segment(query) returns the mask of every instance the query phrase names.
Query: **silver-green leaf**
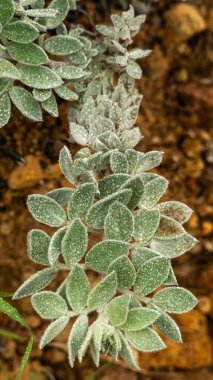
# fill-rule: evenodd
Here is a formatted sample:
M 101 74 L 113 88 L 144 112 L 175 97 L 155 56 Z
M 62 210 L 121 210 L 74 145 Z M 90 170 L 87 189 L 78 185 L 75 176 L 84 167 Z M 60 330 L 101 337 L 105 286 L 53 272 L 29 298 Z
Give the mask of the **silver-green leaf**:
M 15 42 L 10 42 L 7 46 L 7 50 L 12 58 L 18 62 L 24 64 L 29 65 L 33 65 L 37 66 L 48 63 L 49 59 L 45 52 L 44 51 L 41 47 L 34 43 L 24 43 L 26 44 Z
M 87 300 L 90 290 L 90 286 L 88 278 L 83 270 L 80 265 L 76 265 L 73 269 L 67 281 L 66 286 L 66 293 L 67 299 L 71 307 L 76 313 L 80 313 L 85 306 L 87 302 Z
M 1 95 L 0 96 L 0 128 L 4 126 L 9 122 L 11 111 L 11 105 L 9 97 L 6 93 Z
M 23 283 L 14 294 L 13 299 L 17 299 L 22 298 L 26 296 L 28 296 L 39 291 L 45 287 L 50 284 L 55 277 L 57 272 L 57 269 L 53 268 L 46 268 L 36 273 Z
M 180 330 L 176 323 L 170 316 L 165 313 L 162 313 L 158 319 L 154 322 L 155 325 L 163 334 L 165 336 L 171 340 L 177 343 L 182 343 L 182 339 L 181 335 Z
M 117 201 L 123 203 L 123 204 L 127 204 L 131 198 L 132 192 L 130 189 L 125 189 L 117 192 L 95 203 L 90 209 L 87 216 L 87 221 L 89 225 L 96 229 L 102 229 L 104 226 L 104 222 L 108 212 L 109 208 L 113 202 Z
M 55 201 L 47 196 L 36 194 L 35 194 L 33 195 L 28 196 L 27 205 L 29 210 L 34 218 L 35 219 L 40 222 L 44 224 L 46 224 L 53 227 L 59 227 L 66 223 L 66 214 L 62 207 Z
M 51 291 L 42 291 L 44 292 L 37 293 L 33 295 L 31 300 L 32 304 L 33 307 L 40 316 L 44 319 L 56 319 L 60 317 L 64 316 L 67 314 L 68 310 L 66 303 L 63 298 L 59 295 Z
M 108 275 L 94 288 L 93 288 L 88 297 L 87 304 L 88 308 L 91 310 L 99 309 L 101 308 L 110 301 L 110 300 L 114 295 L 116 291 L 117 283 L 117 277 L 115 272 L 113 272 Z
M 3 59 L 0 59 L 0 78 L 8 78 L 16 80 L 19 80 L 21 76 L 20 72 L 19 71 L 12 63 L 7 60 Z
M 39 345 L 40 349 L 44 348 L 44 346 L 45 346 L 50 342 L 57 336 L 61 333 L 68 323 L 70 318 L 68 317 L 70 316 L 62 316 L 51 323 L 45 331 L 41 338 Z
M 126 321 L 121 327 L 122 330 L 129 331 L 136 331 L 141 330 L 151 325 L 159 318 L 160 314 L 160 313 L 154 310 L 143 307 L 141 308 L 132 308 L 129 312 Z
M 42 89 L 51 89 L 59 86 L 63 83 L 62 82 L 61 78 L 52 70 L 47 67 L 43 66 L 39 66 L 27 65 L 20 68 L 21 77 L 21 81 L 26 85 L 33 88 Z
M 57 55 L 66 56 L 64 55 L 69 55 L 78 51 L 82 49 L 82 45 L 77 38 L 72 38 L 69 36 L 57 35 L 59 36 L 54 36 L 47 39 L 46 39 L 44 44 L 45 50 L 52 54 Z
M 66 178 L 70 183 L 75 184 L 76 182 L 77 181 L 72 169 L 73 163 L 72 157 L 67 147 L 65 146 L 61 149 L 59 157 L 59 165 L 62 172 Z
M 137 274 L 134 286 L 134 289 L 139 295 L 144 296 L 155 290 L 157 288 L 163 283 L 168 276 L 168 275 L 170 268 L 170 260 L 162 257 L 158 257 L 160 258 L 154 258 L 147 261 L 143 264 L 141 265 Z
M 162 310 L 167 312 L 180 314 L 191 310 L 197 304 L 197 300 L 193 294 L 187 290 L 183 288 L 179 287 L 169 287 L 164 289 L 163 289 L 156 293 L 153 298 L 153 303 Z
M 167 201 L 169 202 L 164 202 L 159 204 L 159 209 L 161 213 L 162 214 L 166 216 L 174 219 L 178 222 L 182 224 L 186 222 L 190 217 L 192 213 L 192 210 L 186 205 L 180 202 L 174 201 Z
M 81 347 L 86 335 L 88 328 L 88 317 L 85 315 L 80 315 L 75 322 L 73 326 L 70 334 L 68 340 L 68 355 L 70 366 L 73 367 L 75 359 L 77 355 L 79 350 Z
M 0 0 L 0 24 L 3 26 L 9 23 L 9 22 L 12 18 L 15 10 L 14 4 L 12 0 Z
M 144 244 L 150 240 L 154 235 L 158 227 L 160 220 L 160 214 L 158 210 L 147 210 L 144 208 L 138 211 L 135 217 L 135 236 L 138 241 Z
M 109 320 L 112 325 L 117 327 L 124 324 L 126 321 L 129 309 L 129 302 L 130 296 L 128 295 L 121 295 L 111 300 L 107 306 L 106 310 L 107 316 Z
M 125 333 L 126 336 L 131 345 L 140 351 L 147 352 L 159 351 L 160 350 L 166 348 L 165 344 L 155 331 L 149 328 L 145 328 L 145 329 L 138 331 L 129 331 Z
M 86 227 L 85 226 L 79 219 L 75 219 L 67 229 L 65 235 L 62 240 L 62 254 L 66 262 L 66 263 L 71 264 L 78 262 L 82 257 L 86 251 L 88 242 L 87 231 Z
M 69 219 L 78 218 L 82 219 L 86 217 L 87 213 L 93 202 L 93 200 L 95 193 L 95 188 L 93 184 L 91 183 L 86 183 L 84 184 L 79 186 L 72 196 L 68 205 L 68 211 L 67 209 Z
M 23 115 L 28 117 L 29 118 L 34 121 L 42 121 L 42 114 L 40 106 L 37 100 L 35 100 L 31 93 L 25 89 L 20 87 L 14 86 L 13 86 L 9 93 L 11 99 L 14 104 Z
M 124 241 L 128 241 L 131 239 L 134 229 L 134 220 L 132 214 L 126 206 L 116 201 L 110 207 L 107 215 L 105 219 L 104 230 L 105 235 L 107 239 L 119 240 Z
M 112 272 L 113 271 L 116 273 L 117 277 L 117 285 L 118 289 L 123 291 L 124 290 L 131 288 L 134 282 L 135 278 L 135 270 L 133 265 L 130 260 L 127 256 L 121 256 L 113 261 L 109 266 L 108 269 L 108 273 Z
M 27 252 L 30 259 L 37 263 L 45 265 L 49 265 L 48 254 L 48 249 L 50 241 L 50 236 L 49 238 L 48 234 L 41 230 L 37 229 L 33 229 L 28 233 L 27 238 Z
M 7 39 L 8 39 L 15 42 L 22 43 L 26 44 L 31 42 L 38 38 L 39 34 L 39 33 L 35 26 L 28 22 L 27 22 L 19 20 L 14 22 L 13 22 L 5 26 L 3 32 Z
M 121 256 L 127 255 L 129 250 L 129 247 L 127 243 L 122 241 L 109 240 L 105 240 L 103 241 L 98 243 L 91 248 L 86 257 L 86 265 L 90 268 L 98 272 L 106 272 L 110 264 L 116 259 Z
M 192 248 L 197 242 L 197 239 L 190 235 L 186 233 L 182 235 L 181 236 L 174 239 L 168 239 L 164 240 L 158 239 L 152 239 L 151 243 L 151 247 L 152 249 L 157 251 L 158 252 L 163 256 L 171 258 L 176 257 L 181 255 Z
M 48 250 L 47 255 L 48 253 L 48 260 L 50 264 L 50 265 L 54 265 L 61 253 L 62 249 L 61 244 L 62 246 L 62 240 L 65 234 L 67 227 L 64 227 L 58 230 L 53 234 L 49 243 Z

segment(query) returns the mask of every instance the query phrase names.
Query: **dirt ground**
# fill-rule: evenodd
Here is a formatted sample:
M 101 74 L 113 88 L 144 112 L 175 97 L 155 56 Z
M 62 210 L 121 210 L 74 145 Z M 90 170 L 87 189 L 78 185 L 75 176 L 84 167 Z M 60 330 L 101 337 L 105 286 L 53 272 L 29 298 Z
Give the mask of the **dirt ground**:
M 14 303 L 34 331 L 35 343 L 30 360 L 22 377 L 23 380 L 130 380 L 148 379 L 191 380 L 213 380 L 213 358 L 212 354 L 213 320 L 213 224 L 212 220 L 213 210 L 212 174 L 213 152 L 212 132 L 213 118 L 213 0 L 176 1 L 168 0 L 150 0 L 144 1 L 132 0 L 137 12 L 147 12 L 147 22 L 135 40 L 135 45 L 145 48 L 153 49 L 152 55 L 141 62 L 144 74 L 137 86 L 144 96 L 138 122 L 145 137 L 137 148 L 142 151 L 155 150 L 165 151 L 164 160 L 158 171 L 170 181 L 170 186 L 164 198 L 168 200 L 175 199 L 186 203 L 195 211 L 187 225 L 187 230 L 199 239 L 199 244 L 189 253 L 174 260 L 174 267 L 180 285 L 188 288 L 197 296 L 200 302 L 195 310 L 176 318 L 181 327 L 184 341 L 182 345 L 168 342 L 168 349 L 154 354 L 139 354 L 139 360 L 143 373 L 137 373 L 125 367 L 123 363 L 113 364 L 102 361 L 103 366 L 97 374 L 89 354 L 82 364 L 71 370 L 67 362 L 66 341 L 68 331 L 64 331 L 54 342 L 41 352 L 37 344 L 45 325 L 33 311 L 28 298 Z M 26 208 L 25 201 L 28 194 L 43 193 L 66 183 L 59 171 L 57 161 L 60 150 L 65 143 L 74 152 L 78 147 L 69 143 L 67 136 L 68 126 L 66 120 L 67 105 L 60 103 L 60 119 L 55 119 L 45 114 L 43 123 L 33 123 L 23 117 L 14 109 L 12 121 L 0 131 L 0 291 L 14 292 L 21 283 L 40 267 L 28 260 L 26 253 L 26 234 L 31 228 L 40 227 L 32 218 Z M 95 24 L 109 19 L 109 11 L 121 9 L 129 1 L 80 1 L 83 12 L 79 11 L 73 14 L 72 21 L 82 23 L 88 28 L 92 28 L 91 19 Z M 0 380 L 14 380 L 16 371 L 25 347 L 25 341 L 16 341 L 0 336 Z M 26 337 L 26 332 L 15 323 L 1 315 L 0 326 Z

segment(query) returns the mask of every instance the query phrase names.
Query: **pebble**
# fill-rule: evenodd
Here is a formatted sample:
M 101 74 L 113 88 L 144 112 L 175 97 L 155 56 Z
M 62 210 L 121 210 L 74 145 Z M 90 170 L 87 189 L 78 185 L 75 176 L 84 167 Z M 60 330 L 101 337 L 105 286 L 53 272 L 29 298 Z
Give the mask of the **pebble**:
M 9 178 L 9 187 L 14 190 L 21 190 L 26 188 L 31 187 L 39 183 L 43 178 L 43 174 L 41 166 L 39 160 L 39 158 L 35 156 L 30 155 L 25 158 L 26 165 L 22 166 L 16 167 L 12 172 Z
M 180 43 L 186 41 L 192 37 L 196 34 L 205 30 L 206 28 L 206 24 L 204 19 L 199 11 L 195 6 L 188 4 L 181 4 L 181 3 L 174 6 L 168 11 L 166 12 L 165 17 L 166 25 L 164 39 L 165 37 L 165 44 Z

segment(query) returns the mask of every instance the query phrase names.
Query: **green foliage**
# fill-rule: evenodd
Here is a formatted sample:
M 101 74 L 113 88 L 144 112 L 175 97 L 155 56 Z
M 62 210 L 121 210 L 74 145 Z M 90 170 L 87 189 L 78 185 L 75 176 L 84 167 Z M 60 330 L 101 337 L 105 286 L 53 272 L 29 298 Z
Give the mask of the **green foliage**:
M 37 221 L 54 228 L 50 236 L 38 229 L 31 231 L 28 236 L 28 255 L 34 261 L 46 267 L 26 281 L 15 293 L 14 298 L 32 295 L 32 305 L 42 318 L 53 320 L 42 337 L 40 347 L 44 346 L 58 335 L 68 323 L 70 318 L 75 318 L 68 340 L 69 365 L 73 366 L 77 357 L 81 362 L 89 346 L 95 365 L 99 365 L 100 352 L 111 355 L 115 360 L 119 356 L 137 369 L 131 346 L 141 351 L 156 351 L 165 348 L 165 344 L 153 327 L 155 326 L 167 337 L 181 343 L 181 336 L 177 325 L 167 313 L 183 313 L 195 307 L 196 299 L 190 292 L 179 287 L 171 265 L 171 259 L 182 254 L 194 246 L 196 240 L 185 231 L 183 225 L 191 215 L 191 210 L 183 203 L 172 201 L 158 203 L 169 185 L 164 177 L 148 171 L 161 164 L 163 153 L 155 151 L 141 153 L 134 149 L 142 137 L 140 130 L 135 125 L 142 97 L 135 91 L 135 79 L 141 78 L 141 69 L 136 60 L 150 53 L 139 49 L 129 50 L 129 46 L 144 20 L 144 16 L 135 16 L 132 6 L 126 13 L 111 16 L 112 26 L 98 26 L 99 37 L 98 42 L 85 38 L 83 28 L 70 28 L 67 22 L 61 24 L 70 9 L 75 7 L 75 2 L 53 0 L 47 8 L 38 8 L 34 2 L 24 0 L 23 5 L 29 28 L 28 41 L 22 31 L 25 25 L 20 24 L 21 20 L 11 21 L 20 32 L 20 41 L 16 40 L 10 22 L 11 12 L 4 16 L 5 24 L 2 34 L 9 39 L 8 46 L 23 45 L 21 59 L 25 60 L 24 51 L 27 45 L 39 48 L 40 56 L 33 57 L 29 52 L 27 59 L 35 61 L 18 65 L 4 58 L 0 62 L 0 90 L 3 94 L 1 102 L 6 105 L 0 115 L 1 120 L 9 120 L 10 99 L 25 114 L 30 113 L 34 120 L 40 120 L 41 106 L 52 115 L 57 115 L 57 103 L 53 92 L 65 99 L 79 100 L 69 109 L 70 140 L 83 146 L 73 157 L 66 146 L 60 151 L 59 164 L 62 172 L 71 185 L 61 189 L 55 189 L 44 195 L 29 195 L 27 203 L 30 212 Z M 60 270 L 67 272 L 61 285 L 56 291 L 43 290 L 53 281 Z M 92 288 L 89 282 L 88 270 L 95 272 L 97 281 Z M 64 57 L 52 65 L 53 61 L 48 54 Z M 47 63 L 36 64 L 41 56 L 49 57 Z M 96 243 L 91 247 L 91 232 L 97 237 Z M 90 312 L 98 317 L 90 324 Z M 18 80 L 27 86 L 28 90 L 18 86 Z M 45 31 L 56 29 L 56 33 L 47 35 Z M 45 34 L 38 38 L 35 29 Z M 41 41 L 41 46 L 35 43 Z
M 26 328 L 30 334 L 30 338 L 28 342 L 17 374 L 15 380 L 19 380 L 21 377 L 22 373 L 29 358 L 33 345 L 33 336 L 31 331 L 29 327 L 23 318 L 15 308 L 8 302 L 4 300 L 4 296 L 5 297 L 9 296 L 9 294 L 4 294 L 0 293 L 0 312 L 6 315 L 10 318 Z M 1 6 L 0 9 L 1 11 Z

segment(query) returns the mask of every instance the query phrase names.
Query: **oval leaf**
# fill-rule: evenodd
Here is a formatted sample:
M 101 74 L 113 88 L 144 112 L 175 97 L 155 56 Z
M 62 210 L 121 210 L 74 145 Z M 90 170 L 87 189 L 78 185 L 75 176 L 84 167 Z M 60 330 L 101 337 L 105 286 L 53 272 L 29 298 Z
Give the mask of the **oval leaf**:
M 65 146 L 61 149 L 59 157 L 59 165 L 62 172 L 67 179 L 70 183 L 75 184 L 77 181 L 72 169 L 73 162 L 72 157 L 67 147 Z
M 115 174 L 105 177 L 99 181 L 98 185 L 99 185 L 100 196 L 103 197 L 110 195 L 114 193 L 119 190 L 122 185 L 129 179 L 129 175 L 125 174 Z
M 156 332 L 149 328 L 146 328 L 140 331 L 130 331 L 126 332 L 126 336 L 132 346 L 139 350 L 139 351 L 148 352 L 158 351 L 166 347 L 164 343 L 161 338 L 160 338 Z
M 67 15 L 69 11 L 69 0 L 53 0 L 51 2 L 46 10 L 49 11 L 53 10 L 56 11 L 57 11 L 57 15 L 54 17 L 49 18 L 46 20 L 46 24 L 48 29 L 54 29 L 58 26 L 60 25 Z
M 58 117 L 59 113 L 58 111 L 58 107 L 55 96 L 52 93 L 51 95 L 48 99 L 41 102 L 42 108 L 52 116 L 54 117 Z
M 2 94 L 4 95 L 0 95 L 0 128 L 4 126 L 9 122 L 11 111 L 11 106 L 9 96 L 6 94 Z
M 30 92 L 23 88 L 14 86 L 10 91 L 10 97 L 12 101 L 14 104 L 23 115 L 29 118 L 34 121 L 42 121 L 42 116 L 41 109 L 39 104 L 34 98 Z
M 123 295 L 115 298 L 108 304 L 106 310 L 108 319 L 112 325 L 117 327 L 118 326 L 123 325 L 126 321 L 128 313 L 129 307 L 129 299 L 130 299 L 129 295 Z
M 41 349 L 50 342 L 57 336 L 61 333 L 68 323 L 69 321 L 69 317 L 67 316 L 63 316 L 51 323 L 45 331 L 41 338 L 39 345 L 40 349 Z
M 82 45 L 79 41 L 78 39 L 69 36 L 57 35 L 59 36 L 54 36 L 49 38 L 45 40 L 44 46 L 47 51 L 52 54 L 57 55 L 63 55 L 61 56 L 69 55 L 78 51 L 82 49 Z
M 48 254 L 48 249 L 50 241 L 50 237 L 44 231 L 37 229 L 33 229 L 28 233 L 27 238 L 27 251 L 29 258 L 35 262 L 45 265 L 49 265 Z
M 28 208 L 35 220 L 53 227 L 59 227 L 63 225 L 66 221 L 66 216 L 65 212 L 61 206 L 55 201 L 47 196 L 34 194 L 35 195 L 32 195 L 28 196 L 27 204 Z
M 149 152 L 148 152 L 143 155 L 142 154 L 138 156 L 137 168 L 137 172 L 140 173 L 150 170 L 158 166 L 159 166 L 162 161 L 163 156 L 163 152 L 155 151 L 151 151 Z
M 142 209 L 137 212 L 137 213 L 135 217 L 135 235 L 136 239 L 142 243 L 145 243 L 149 241 L 154 235 L 158 227 L 160 220 L 160 214 L 158 210 L 150 210 Z
M 188 234 L 184 234 L 177 238 L 173 239 L 159 240 L 161 239 L 152 239 L 151 245 L 151 249 L 152 248 L 158 252 L 163 256 L 171 258 L 176 257 L 181 255 L 192 248 L 197 242 L 197 239 Z
M 67 264 L 72 264 L 80 260 L 86 251 L 88 242 L 87 231 L 87 230 L 83 223 L 78 219 L 77 219 L 72 222 L 72 223 L 67 229 L 64 237 L 62 241 L 62 254 Z
M 192 293 L 185 289 L 180 287 L 169 287 L 159 291 L 159 292 L 154 295 L 153 300 L 154 304 L 157 306 L 161 309 L 168 312 L 180 314 L 188 311 L 195 307 L 196 303 L 197 305 L 197 300 Z
M 163 177 L 157 176 L 159 177 L 155 178 L 149 182 L 144 186 L 144 191 L 140 201 L 140 205 L 150 208 L 154 206 L 162 196 L 168 186 L 168 181 Z
M 21 81 L 27 86 L 39 89 L 51 89 L 59 86 L 63 83 L 62 82 L 61 78 L 52 70 L 51 71 L 48 67 L 42 66 L 38 66 L 27 65 L 29 66 L 24 66 L 20 69 L 21 77 Z
M 111 239 L 125 241 L 129 241 L 131 238 L 133 233 L 134 227 L 134 222 L 132 214 L 126 206 L 116 201 L 110 207 L 107 215 L 105 221 L 104 228 L 104 232 L 107 239 Z
M 22 298 L 26 296 L 32 295 L 34 293 L 39 291 L 45 287 L 50 284 L 55 277 L 57 272 L 57 269 L 53 268 L 46 268 L 36 273 L 23 283 L 14 294 L 13 299 L 17 299 Z
M 170 268 L 170 262 L 169 260 L 165 258 L 159 257 L 160 258 L 155 258 L 147 261 L 143 264 L 141 265 L 139 270 L 137 274 L 134 286 L 135 291 L 142 296 L 144 296 L 148 294 L 157 288 L 165 281 L 168 276 Z
M 192 211 L 189 207 L 184 204 L 180 202 L 174 201 L 170 201 L 168 202 L 164 202 L 159 204 L 159 209 L 161 213 L 162 214 L 173 219 L 182 224 L 186 222 L 190 217 L 192 213 Z
M 128 162 L 124 154 L 118 151 L 113 151 L 113 152 L 110 157 L 110 162 L 111 168 L 113 172 L 113 173 L 117 174 L 122 173 L 127 173 L 128 171 Z
M 4 59 L 0 59 L 0 78 L 8 78 L 16 80 L 19 80 L 21 76 L 21 75 L 18 69 L 10 62 Z
M 142 264 L 149 260 L 160 256 L 157 252 L 146 247 L 141 247 L 134 249 L 132 252 L 132 261 L 136 268 L 139 269 Z
M 91 207 L 88 213 L 87 217 L 87 221 L 89 225 L 96 229 L 102 229 L 104 226 L 104 222 L 108 212 L 109 208 L 113 202 L 117 201 L 123 203 L 123 204 L 127 204 L 131 198 L 132 192 L 129 188 L 125 190 L 121 190 L 97 202 Z
M 51 238 L 48 249 L 48 258 L 49 262 L 51 265 L 55 264 L 55 263 L 60 255 L 62 250 L 61 246 L 62 244 L 62 240 L 64 236 L 67 229 L 67 226 L 56 231 Z
M 93 184 L 91 183 L 86 183 L 84 184 L 79 186 L 72 196 L 68 205 L 68 209 L 67 211 L 69 219 L 78 218 L 82 219 L 86 216 L 88 211 L 92 204 L 95 193 L 95 188 Z
M 31 42 L 38 38 L 39 34 L 39 33 L 35 26 L 28 22 L 22 21 L 15 21 L 5 26 L 3 32 L 7 39 L 8 39 L 15 42 L 22 43 L 26 44 Z
M 49 197 L 55 200 L 59 205 L 63 207 L 67 206 L 69 202 L 71 197 L 73 194 L 75 190 L 71 188 L 59 188 L 51 191 L 46 194 Z
M 68 309 L 66 303 L 63 298 L 59 295 L 53 292 L 49 291 L 44 291 L 33 295 L 31 300 L 32 304 L 33 307 L 40 316 L 44 319 L 55 319 L 65 315 L 68 311 Z
M 117 283 L 117 277 L 115 272 L 113 272 L 108 275 L 90 292 L 87 302 L 88 308 L 91 310 L 93 310 L 101 308 L 112 298 L 116 291 Z
M 87 277 L 83 269 L 78 265 L 76 265 L 73 269 L 70 276 L 69 277 L 66 286 L 66 293 L 67 299 L 71 307 L 76 313 L 80 313 L 81 310 L 85 307 L 90 290 L 90 285 Z
M 20 63 L 31 65 L 38 65 L 45 64 L 49 61 L 48 57 L 41 47 L 33 43 L 28 43 L 24 44 L 15 42 L 12 42 L 8 44 L 7 49 L 11 57 L 15 60 Z
M 73 367 L 75 359 L 79 350 L 81 347 L 86 335 L 88 328 L 88 317 L 85 315 L 80 315 L 77 319 L 73 325 L 71 332 L 68 339 L 68 355 L 70 366 Z
M 117 258 L 124 255 L 128 255 L 129 247 L 127 243 L 120 241 L 105 240 L 105 241 L 100 242 L 93 246 L 93 247 L 88 253 L 86 257 L 86 265 L 90 268 L 98 272 L 106 272 L 108 268 L 109 265 Z
M 108 273 L 112 272 L 113 271 L 116 273 L 117 277 L 117 286 L 119 290 L 124 290 L 129 288 L 133 285 L 135 278 L 135 272 L 134 267 L 130 260 L 127 256 L 122 256 L 113 261 L 110 265 L 108 269 Z
M 158 317 L 159 319 L 160 314 L 159 312 L 146 308 L 142 307 L 144 308 L 134 308 L 129 311 L 126 322 L 121 326 L 121 329 L 127 331 L 136 331 L 141 330 L 147 327 L 155 322 Z
M 14 7 L 13 1 L 11 0 L 0 0 L 0 24 L 3 26 L 7 24 L 12 18 L 15 10 Z
M 179 327 L 177 325 L 173 319 L 168 315 L 164 313 L 154 322 L 154 323 L 161 332 L 168 338 L 173 341 L 177 343 L 182 343 L 182 339 Z
M 160 220 L 160 223 L 157 230 L 155 234 L 155 238 L 164 240 L 165 239 L 169 239 L 176 238 L 186 233 L 185 232 L 185 231 L 181 224 L 179 223 L 175 220 L 171 218 L 164 216 L 162 216 Z
M 144 189 L 143 183 L 140 177 L 138 176 L 134 176 L 126 181 L 121 187 L 121 189 L 131 189 L 132 191 L 132 195 L 129 202 L 128 203 L 128 207 L 132 209 L 136 207 L 141 199 L 142 195 L 143 195 Z
M 70 123 L 70 132 L 71 136 L 74 140 L 74 141 L 80 145 L 84 146 L 87 145 L 88 141 L 88 131 L 82 126 L 78 124 L 74 123 Z

